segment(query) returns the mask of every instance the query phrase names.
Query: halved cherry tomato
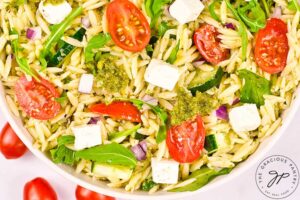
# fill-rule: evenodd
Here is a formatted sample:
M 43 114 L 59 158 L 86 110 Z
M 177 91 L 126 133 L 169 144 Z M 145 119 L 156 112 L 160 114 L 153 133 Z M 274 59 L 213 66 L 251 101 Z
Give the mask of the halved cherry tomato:
M 285 67 L 289 49 L 288 43 L 288 39 L 286 35 L 287 33 L 287 25 L 281 20 L 277 18 L 272 18 L 268 20 L 265 28 L 260 30 L 259 31 L 256 38 L 255 50 L 254 52 L 255 60 L 257 64 L 263 71 L 273 74 L 281 72 Z
M 194 34 L 194 42 L 196 45 L 200 53 L 204 58 L 207 61 L 215 65 L 229 57 L 229 50 L 222 47 L 221 47 L 220 43 L 220 39 L 217 37 L 219 34 L 217 30 L 214 26 L 208 24 L 203 24 L 199 29 L 198 28 Z
M 44 79 L 40 78 L 40 83 L 34 79 L 28 81 L 25 76 L 22 76 L 17 82 L 15 87 L 15 91 L 17 98 L 19 104 L 28 115 L 33 118 L 41 120 L 47 120 L 55 117 L 59 112 L 61 107 L 59 103 L 55 101 L 55 98 L 58 98 L 60 95 L 53 85 L 48 81 Z
M 56 193 L 52 187 L 49 183 L 49 182 L 44 179 L 40 177 L 38 177 L 25 184 L 23 194 L 23 199 L 26 200 L 56 200 L 58 199 Z
M 108 4 L 107 11 L 108 28 L 111 36 L 116 45 L 125 50 L 133 52 L 138 52 L 144 49 L 150 41 L 151 31 L 149 24 L 143 14 L 134 4 L 127 0 L 115 0 Z
M 0 150 L 7 160 L 8 159 L 15 159 L 20 157 L 24 155 L 27 150 L 27 148 L 24 144 L 18 137 L 14 131 L 8 123 L 6 123 L 6 124 L 2 130 L 1 132 L 0 139 Z
M 91 191 L 82 187 L 78 185 L 76 189 L 76 200 L 115 200 L 115 198 L 101 194 Z
M 141 122 L 141 114 L 140 112 L 132 103 L 128 102 L 117 101 L 107 105 L 103 103 L 93 105 L 90 107 L 90 111 L 93 112 L 98 113 L 103 115 L 107 115 L 113 118 L 121 120 L 128 120 L 132 122 Z
M 205 135 L 205 130 L 203 124 L 202 117 L 198 116 L 192 120 L 186 121 L 179 125 L 173 126 L 168 130 L 167 135 L 166 143 L 170 154 L 173 159 L 181 163 L 189 163 L 194 161 L 199 158 L 202 151 L 204 147 Z

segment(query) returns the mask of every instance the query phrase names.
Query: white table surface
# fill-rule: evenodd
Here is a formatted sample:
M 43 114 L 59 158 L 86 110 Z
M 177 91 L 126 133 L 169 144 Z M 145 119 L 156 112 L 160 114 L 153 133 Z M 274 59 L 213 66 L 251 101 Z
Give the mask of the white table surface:
M 26 182 L 36 177 L 40 176 L 46 178 L 52 185 L 58 194 L 60 200 L 75 200 L 74 196 L 76 185 L 53 171 L 41 161 L 36 158 L 28 151 L 26 155 L 19 159 L 15 160 L 5 160 L 1 153 L 0 158 L 0 200 L 22 200 L 23 187 Z M 255 172 L 259 162 L 255 166 L 239 177 L 232 180 L 225 185 L 220 186 L 192 198 L 189 197 L 189 200 L 203 199 L 210 200 L 265 200 L 269 199 L 262 194 L 257 188 L 255 180 Z M 274 146 L 271 152 L 267 155 L 265 157 L 272 155 L 283 155 L 292 159 L 300 169 L 300 111 L 299 109 L 296 115 L 290 126 L 287 130 L 289 134 L 285 134 L 281 141 Z M 286 199 L 291 200 L 300 200 L 300 185 L 295 192 Z M 0 114 L 0 129 L 5 123 L 5 118 Z

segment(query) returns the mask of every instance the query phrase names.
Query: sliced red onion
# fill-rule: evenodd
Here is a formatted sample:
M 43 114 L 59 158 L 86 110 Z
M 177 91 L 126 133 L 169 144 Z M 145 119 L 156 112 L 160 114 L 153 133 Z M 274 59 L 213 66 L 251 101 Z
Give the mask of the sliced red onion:
M 134 154 L 137 159 L 137 160 L 142 161 L 140 160 L 144 160 L 146 159 L 147 151 L 147 145 L 146 141 L 143 141 L 141 142 L 136 145 L 132 147 L 131 146 L 131 150 Z
M 239 97 L 238 99 L 237 97 L 232 103 L 232 105 L 235 105 L 239 103 L 240 101 Z
M 216 111 L 216 114 L 219 119 L 227 120 L 229 119 L 227 109 L 228 108 L 224 105 L 220 106 Z
M 89 124 L 97 124 L 100 119 L 99 117 L 92 117 L 88 123 Z
M 236 30 L 235 26 L 233 26 L 235 25 L 231 23 L 227 23 L 226 22 L 225 27 L 229 29 Z
M 91 25 L 90 21 L 88 16 L 84 16 L 86 17 L 82 17 L 81 20 L 82 25 L 86 28 L 89 28 Z
M 151 105 L 156 106 L 158 105 L 158 99 L 156 99 L 156 98 L 149 95 L 145 95 L 142 99 L 143 101 Z M 150 109 L 150 107 L 148 105 L 144 104 L 143 103 L 142 110 L 142 111 Z
M 26 37 L 31 40 L 41 39 L 42 35 L 41 27 L 35 27 L 31 28 L 28 28 L 26 32 Z
M 276 7 L 275 6 L 272 16 L 274 18 L 281 18 L 282 14 L 282 10 L 280 6 Z
M 199 61 L 196 61 L 192 63 L 194 67 L 199 68 L 201 68 L 199 67 L 205 63 L 205 61 L 201 60 Z

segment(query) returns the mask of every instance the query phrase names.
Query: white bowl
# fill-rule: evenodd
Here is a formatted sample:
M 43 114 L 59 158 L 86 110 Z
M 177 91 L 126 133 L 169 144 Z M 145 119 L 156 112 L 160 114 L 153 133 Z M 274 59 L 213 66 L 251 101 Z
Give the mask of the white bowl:
M 194 192 L 174 193 L 161 191 L 151 195 L 146 192 L 139 191 L 133 192 L 128 192 L 123 189 L 113 189 L 108 187 L 104 182 L 96 181 L 85 175 L 76 173 L 74 169 L 65 165 L 58 165 L 52 162 L 51 159 L 42 152 L 32 146 L 32 138 L 25 128 L 23 127 L 22 122 L 19 118 L 14 116 L 10 110 L 6 102 L 4 91 L 1 81 L 0 82 L 0 111 L 6 118 L 12 127 L 20 138 L 34 155 L 47 164 L 47 165 L 60 174 L 75 183 L 93 191 L 107 195 L 125 199 L 143 200 L 152 199 L 152 200 L 158 198 L 159 200 L 174 199 L 182 199 L 192 195 L 195 195 L 205 191 L 211 190 L 212 192 L 215 187 L 225 184 L 233 178 L 242 174 L 260 160 L 272 147 L 284 133 L 291 121 L 300 105 L 300 97 L 296 97 L 288 110 L 283 113 L 283 125 L 271 136 L 261 143 L 259 147 L 254 154 L 251 155 L 248 159 L 237 166 L 234 169 L 230 174 L 218 177 L 202 188 Z M 295 93 L 297 95 L 300 91 L 300 87 Z

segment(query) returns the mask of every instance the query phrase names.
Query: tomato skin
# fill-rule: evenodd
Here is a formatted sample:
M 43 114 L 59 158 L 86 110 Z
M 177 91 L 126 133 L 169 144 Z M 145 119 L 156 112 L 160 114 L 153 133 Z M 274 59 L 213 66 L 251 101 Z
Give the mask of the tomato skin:
M 189 163 L 194 161 L 199 158 L 202 151 L 204 147 L 205 135 L 205 130 L 203 124 L 202 118 L 198 115 L 195 119 L 186 121 L 179 125 L 172 126 L 167 133 L 166 143 L 168 147 L 171 157 L 175 160 L 181 163 Z
M 287 29 L 287 25 L 281 20 L 276 18 L 272 18 L 267 21 L 266 27 L 258 31 L 256 38 L 256 43 L 254 52 L 255 60 L 257 64 L 262 70 L 271 74 L 275 74 L 281 72 L 285 67 L 289 49 L 287 34 L 288 30 Z
M 1 132 L 0 139 L 0 150 L 6 159 L 16 159 L 22 156 L 26 153 L 27 149 L 27 148 L 24 144 L 18 137 L 14 131 L 8 123 L 6 123 L 6 124 L 2 130 Z
M 55 98 L 58 98 L 60 95 L 53 85 L 48 81 L 42 78 L 39 82 L 34 79 L 28 81 L 25 76 L 21 76 L 17 82 L 15 88 L 17 99 L 19 104 L 26 113 L 28 115 L 33 118 L 41 120 L 48 120 L 54 118 L 59 112 L 61 107 L 59 103 L 55 101 Z
M 23 194 L 23 200 L 56 200 L 58 199 L 56 193 L 52 187 L 49 183 L 49 182 L 44 179 L 45 178 L 38 177 L 25 184 Z
M 194 36 L 194 42 L 198 49 L 198 50 L 205 60 L 215 65 L 216 65 L 220 62 L 227 59 L 229 56 L 229 50 L 222 47 L 221 47 L 219 38 L 217 37 L 219 33 L 218 33 L 217 29 L 213 26 L 208 24 L 205 24 L 195 31 Z
M 115 198 L 101 194 L 97 193 L 82 187 L 78 185 L 76 189 L 76 200 L 115 200 Z
M 108 4 L 106 12 L 108 22 L 108 26 L 109 32 L 112 38 L 116 45 L 125 50 L 133 52 L 137 52 L 141 51 L 146 47 L 150 40 L 151 35 L 151 31 L 150 26 L 146 18 L 140 10 L 131 2 L 127 0 L 114 0 Z
M 115 101 L 108 105 L 107 105 L 103 103 L 93 105 L 89 108 L 91 112 L 93 112 L 98 113 L 103 115 L 107 115 L 115 119 L 122 120 L 127 120 L 132 122 L 136 122 L 140 123 L 141 121 L 141 114 L 139 110 L 131 103 L 129 102 Z

